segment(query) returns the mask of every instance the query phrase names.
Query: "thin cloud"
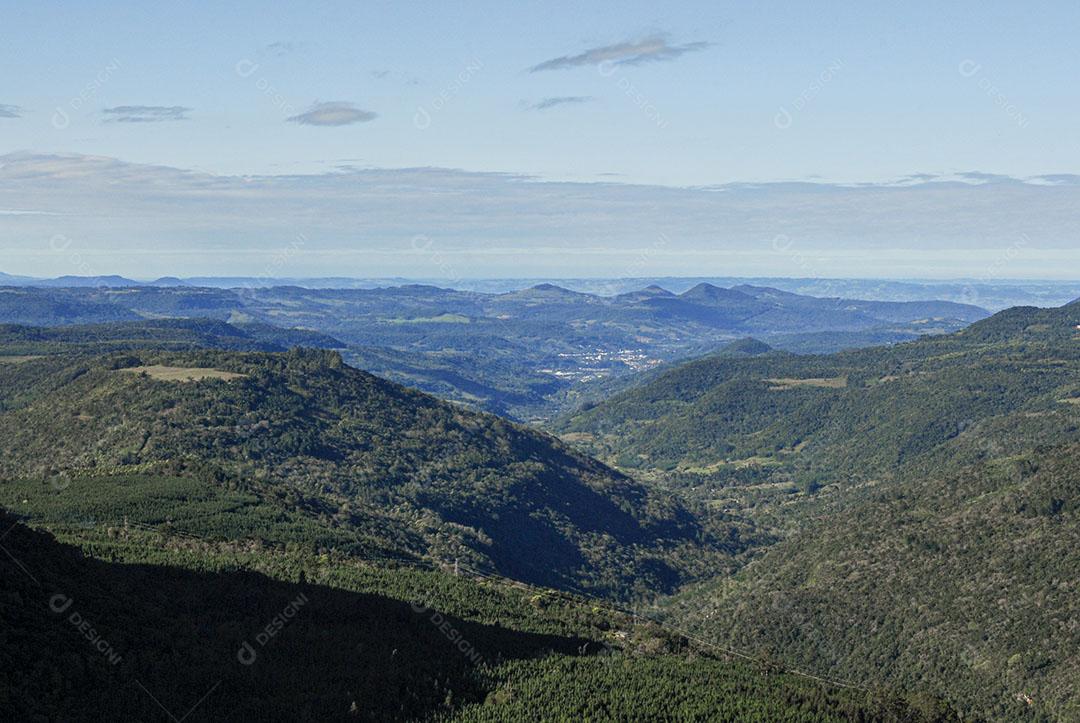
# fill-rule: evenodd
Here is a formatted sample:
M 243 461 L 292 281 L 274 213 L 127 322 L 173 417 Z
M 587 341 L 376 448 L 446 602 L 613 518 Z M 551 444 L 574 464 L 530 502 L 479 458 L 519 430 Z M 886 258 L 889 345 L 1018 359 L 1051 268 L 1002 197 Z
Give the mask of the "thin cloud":
M 0 118 L 18 118 L 22 117 L 23 109 L 17 105 L 0 104 Z
M 301 46 L 299 43 L 288 41 L 278 41 L 269 44 L 263 48 L 263 52 L 279 57 L 288 55 L 299 50 Z
M 106 108 L 102 112 L 106 117 L 106 122 L 137 123 L 145 123 L 175 121 L 189 120 L 188 114 L 192 109 L 187 107 L 179 106 L 159 106 L 131 105 Z
M 353 103 L 341 101 L 315 103 L 306 112 L 288 118 L 286 121 L 305 125 L 322 126 L 341 126 L 372 121 L 377 117 L 376 113 L 358 108 Z
M 538 102 L 527 106 L 528 110 L 534 110 L 541 111 L 562 105 L 587 103 L 593 101 L 595 97 L 589 96 L 559 96 L 545 98 Z
M 551 59 L 529 68 L 529 72 L 556 70 L 606 63 L 612 65 L 635 65 L 651 62 L 661 62 L 674 60 L 687 53 L 708 49 L 711 43 L 700 41 L 679 45 L 671 45 L 666 34 L 658 34 L 635 41 L 628 41 L 606 46 L 591 48 L 576 55 L 566 56 Z
M 8 209 L 0 209 L 0 216 L 59 216 L 63 214 L 53 212 L 32 210 Z

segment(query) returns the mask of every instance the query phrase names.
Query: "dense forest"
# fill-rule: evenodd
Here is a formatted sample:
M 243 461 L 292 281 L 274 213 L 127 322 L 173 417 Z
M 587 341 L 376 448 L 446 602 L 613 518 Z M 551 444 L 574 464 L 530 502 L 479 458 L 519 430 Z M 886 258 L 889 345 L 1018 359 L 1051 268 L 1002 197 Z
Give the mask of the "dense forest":
M 737 573 L 690 589 L 665 604 L 668 618 L 688 623 L 709 639 L 766 651 L 781 658 L 864 681 L 881 681 L 942 695 L 958 708 L 996 719 L 1075 719 L 1080 713 L 1076 577 L 1080 519 L 1077 515 L 1077 452 L 1080 446 L 1080 303 L 1057 309 L 1011 309 L 951 336 L 817 358 L 770 354 L 750 359 L 706 358 L 676 368 L 562 422 L 566 437 L 640 476 L 730 514 L 742 514 L 781 541 Z
M 190 319 L 0 330 L 0 505 L 15 515 L 4 519 L 5 655 L 34 664 L 8 667 L 5 705 L 27 718 L 147 717 L 163 713 L 205 717 L 513 720 L 541 706 L 556 718 L 707 717 L 722 720 L 1068 720 L 1077 714 L 1076 554 L 1080 432 L 1080 304 L 1061 309 L 1010 309 L 953 335 L 823 356 L 800 356 L 745 338 L 712 355 L 643 373 L 636 384 L 607 384 L 614 394 L 554 423 L 563 441 L 528 427 L 437 399 L 352 368 L 331 348 L 278 350 L 307 332 Z M 260 639 L 256 665 L 234 664 L 238 650 Z M 62 616 L 49 608 L 55 594 L 72 603 Z M 313 346 L 335 346 L 334 338 L 315 336 Z
M 429 720 L 508 721 L 543 710 L 556 718 L 703 717 L 718 720 L 815 722 L 857 720 L 948 721 L 932 702 L 840 688 L 747 663 L 725 660 L 657 628 L 580 601 L 514 585 L 410 568 L 391 570 L 305 556 L 203 543 L 200 550 L 181 537 L 131 528 L 99 537 L 84 527 L 80 547 L 64 545 L 0 512 L 4 555 L 0 561 L 0 707 L 12 720 Z
M 102 505 L 131 495 L 164 522 L 166 476 L 198 480 L 194 494 L 215 498 L 227 493 L 253 496 L 243 514 L 219 501 L 240 524 L 270 533 L 286 519 L 307 521 L 323 547 L 375 546 L 383 553 L 463 562 L 531 582 L 629 597 L 668 591 L 717 569 L 729 568 L 755 538 L 753 527 L 734 517 L 695 515 L 673 495 L 654 491 L 538 432 L 490 415 L 478 414 L 348 367 L 334 351 L 297 350 L 284 354 L 221 352 L 132 352 L 101 356 L 59 355 L 0 365 L 0 460 L 9 483 L 5 503 L 12 504 L 27 484 L 47 491 L 60 479 L 66 496 Z M 168 377 L 174 369 L 202 369 L 199 381 L 177 381 Z

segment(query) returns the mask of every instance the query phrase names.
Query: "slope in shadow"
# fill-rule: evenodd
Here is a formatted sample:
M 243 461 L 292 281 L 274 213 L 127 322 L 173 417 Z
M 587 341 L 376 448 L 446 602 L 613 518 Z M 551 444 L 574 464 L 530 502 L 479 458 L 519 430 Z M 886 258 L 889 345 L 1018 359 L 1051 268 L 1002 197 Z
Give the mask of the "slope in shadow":
M 0 706 L 19 720 L 385 720 L 426 718 L 468 702 L 482 700 L 487 692 L 478 665 L 553 653 L 576 654 L 586 640 L 519 632 L 443 616 L 418 604 L 304 583 L 290 584 L 247 571 L 210 574 L 154 565 L 127 565 L 86 558 L 78 549 L 58 543 L 50 535 L 29 529 L 0 510 L 3 553 L 0 557 Z

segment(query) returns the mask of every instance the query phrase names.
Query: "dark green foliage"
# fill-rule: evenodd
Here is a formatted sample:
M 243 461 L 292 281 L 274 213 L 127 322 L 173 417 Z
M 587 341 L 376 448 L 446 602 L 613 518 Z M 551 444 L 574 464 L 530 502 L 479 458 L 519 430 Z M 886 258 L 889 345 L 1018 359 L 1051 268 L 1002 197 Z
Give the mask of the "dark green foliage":
M 316 522 L 327 531 L 320 545 L 343 545 L 342 538 L 370 540 L 381 549 L 451 561 L 457 559 L 531 582 L 628 597 L 672 590 L 685 581 L 730 566 L 754 536 L 747 524 L 735 538 L 728 533 L 735 519 L 698 520 L 673 497 L 651 490 L 561 445 L 557 440 L 496 417 L 474 413 L 348 367 L 335 352 L 294 351 L 282 355 L 199 352 L 32 360 L 0 367 L 0 459 L 6 478 L 35 478 L 43 495 L 57 479 L 77 478 L 77 494 L 102 512 L 125 499 L 122 486 L 97 480 L 128 471 L 144 474 L 129 481 L 146 505 L 165 505 L 157 496 L 163 485 L 146 471 L 201 480 L 200 497 L 221 486 L 246 495 L 244 523 L 267 539 L 283 538 L 267 521 L 287 512 L 292 535 L 299 518 Z M 167 382 L 117 367 L 164 365 L 219 370 L 246 375 L 231 381 Z
M 552 599 L 510 586 L 406 569 L 388 571 L 251 549 L 240 551 L 205 546 L 198 555 L 180 538 L 151 538 L 136 530 L 117 529 L 101 540 L 93 528 L 83 528 L 83 550 L 62 545 L 0 513 L 5 555 L 0 560 L 0 707 L 12 720 L 155 720 L 165 716 L 193 720 L 518 720 L 542 710 L 547 717 L 574 718 L 587 711 L 594 720 L 654 717 L 803 721 L 865 720 L 922 721 L 914 709 L 855 691 L 833 688 L 785 674 L 764 675 L 751 665 L 723 662 L 618 615 Z M 118 554 L 132 556 L 128 565 L 97 559 Z M 265 570 L 258 573 L 222 565 L 229 560 Z M 174 564 L 132 564 L 141 558 Z
M 678 596 L 666 613 L 721 643 L 770 652 L 781 660 L 871 684 L 881 683 L 947 700 L 961 710 L 999 720 L 1073 720 L 1080 717 L 1080 638 L 1075 571 L 1079 568 L 1080 490 L 1080 360 L 1080 308 L 1074 305 L 1057 310 L 1011 309 L 954 335 L 889 347 L 818 357 L 767 356 L 751 360 L 703 359 L 675 369 L 564 422 L 577 439 L 716 507 L 745 514 L 783 539 L 734 577 L 722 578 Z M 792 384 L 781 380 L 840 379 L 847 385 Z

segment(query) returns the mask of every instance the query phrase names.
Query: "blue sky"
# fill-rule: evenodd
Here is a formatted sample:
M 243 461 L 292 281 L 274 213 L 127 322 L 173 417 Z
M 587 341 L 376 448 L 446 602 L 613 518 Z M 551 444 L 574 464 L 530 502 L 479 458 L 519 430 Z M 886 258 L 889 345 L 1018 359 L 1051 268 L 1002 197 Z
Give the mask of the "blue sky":
M 400 248 L 416 236 L 438 239 L 469 276 L 511 275 L 526 260 L 558 275 L 601 275 L 640 262 L 642 249 L 652 249 L 656 273 L 749 273 L 798 271 L 769 249 L 779 233 L 845 275 L 885 275 L 899 254 L 911 276 L 978 275 L 987 258 L 1026 248 L 1009 267 L 1019 275 L 1058 276 L 1076 244 L 1068 215 L 1078 209 L 1074 179 L 1043 193 L 1080 168 L 1076 70 L 1080 65 L 1080 5 L 1069 2 L 907 3 L 890 7 L 869 3 L 421 3 L 111 3 L 2 3 L 0 123 L 0 252 L 0 271 L 66 273 L 72 263 L 48 248 L 55 233 L 73 239 L 102 271 L 241 274 L 265 265 L 288 240 L 303 235 L 310 250 L 289 262 L 305 273 L 340 273 L 344 255 Z M 261 189 L 247 219 L 192 200 L 190 173 L 216 179 L 214 187 Z M 85 156 L 116 159 L 132 183 L 118 198 L 95 197 L 83 174 L 116 174 Z M 402 183 L 392 169 L 428 169 L 422 184 L 387 205 L 351 196 L 359 192 L 385 197 Z M 329 182 L 344 199 L 312 220 L 301 204 L 309 188 Z M 741 202 L 707 203 L 688 220 L 685 199 L 739 183 Z M 437 201 L 471 191 L 499 195 L 498 210 L 472 211 Z M 423 264 L 413 257 L 375 263 L 347 270 L 358 275 L 400 274 Z M 25 187 L 32 161 L 54 169 L 58 153 L 67 165 L 46 190 Z M 925 193 L 892 194 L 884 207 L 907 218 L 883 217 L 881 198 L 899 181 L 926 185 Z M 815 182 L 830 204 L 809 209 L 807 190 L 792 194 L 788 181 Z M 281 193 L 291 199 L 277 229 L 266 228 L 264 206 L 282 206 Z M 567 264 L 565 248 L 597 248 L 599 255 Z M 762 222 L 760 208 L 770 208 L 774 224 Z M 954 195 L 954 182 L 978 185 Z M 629 198 L 639 205 L 619 218 Z M 992 227 L 980 209 L 994 209 Z

